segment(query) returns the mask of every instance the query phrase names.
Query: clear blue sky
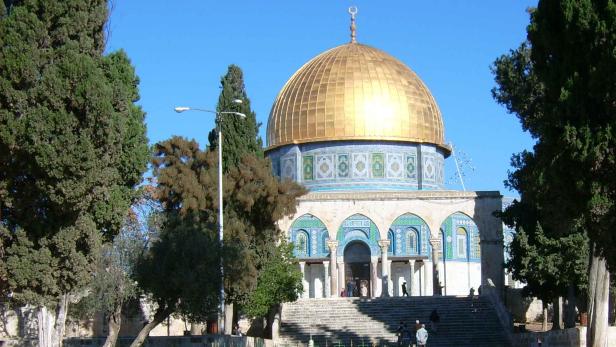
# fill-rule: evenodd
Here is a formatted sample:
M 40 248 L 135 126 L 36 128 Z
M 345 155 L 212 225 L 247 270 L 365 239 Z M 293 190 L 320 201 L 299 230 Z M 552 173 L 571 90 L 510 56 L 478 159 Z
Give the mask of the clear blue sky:
M 179 0 L 115 0 L 110 18 L 108 50 L 124 49 L 130 57 L 140 79 L 141 105 L 147 113 L 148 136 L 152 144 L 176 134 L 195 139 L 203 146 L 207 143 L 207 134 L 213 126 L 213 118 L 203 113 L 175 114 L 173 106 L 182 105 L 214 109 L 218 97 L 220 77 L 225 73 L 229 64 L 237 64 L 244 70 L 247 91 L 264 135 L 270 108 L 277 94 L 289 77 L 308 60 L 326 50 L 349 41 L 349 16 L 346 9 L 351 5 L 358 6 L 357 25 L 357 41 L 381 49 L 404 62 L 419 75 L 434 95 L 443 115 L 446 139 L 471 158 L 475 168 L 465 179 L 467 190 L 499 190 L 505 195 L 517 195 L 503 187 L 512 153 L 531 148 L 534 141 L 521 128 L 517 119 L 493 101 L 490 92 L 495 83 L 489 68 L 495 58 L 520 44 L 526 37 L 525 30 L 529 20 L 526 8 L 536 5 L 536 0 L 495 1 L 491 0 L 367 1 L 330 0 L 228 1 Z M 446 179 L 456 174 L 452 157 L 447 159 Z M 450 183 L 449 188 L 461 189 L 458 183 Z

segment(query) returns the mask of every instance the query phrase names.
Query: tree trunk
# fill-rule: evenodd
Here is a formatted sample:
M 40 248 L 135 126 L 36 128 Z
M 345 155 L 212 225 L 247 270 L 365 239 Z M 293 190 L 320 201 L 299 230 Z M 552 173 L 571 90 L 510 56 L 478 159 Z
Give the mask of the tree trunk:
M 39 347 L 52 347 L 52 340 L 54 321 L 54 315 L 44 306 L 40 306 L 37 313 L 38 325 L 38 343 Z
M 607 347 L 608 322 L 609 280 L 609 274 L 607 267 L 606 259 L 601 257 L 595 256 L 594 251 L 594 244 L 591 248 L 589 272 L 588 309 L 587 347 Z
M 131 347 L 141 347 L 151 331 L 159 324 L 167 318 L 172 312 L 172 310 L 168 308 L 164 309 L 158 308 L 154 316 L 153 320 L 144 326 L 130 346 Z
M 558 330 L 562 329 L 563 325 L 562 312 L 563 312 L 562 308 L 563 308 L 562 302 L 563 303 L 562 297 L 559 296 L 553 300 L 553 321 L 552 330 Z
M 204 328 L 203 324 L 199 323 L 191 322 L 190 331 L 191 335 L 203 335 Z
M 613 326 L 614 325 L 616 325 L 616 291 L 611 288 L 609 300 L 609 324 Z
M 121 312 L 122 306 L 120 303 L 115 309 L 113 313 L 109 315 L 108 321 L 109 331 L 108 335 L 103 346 L 101 347 L 115 347 L 121 326 Z
M 227 303 L 229 304 L 225 304 L 225 313 L 224 332 L 222 332 L 226 335 L 231 335 L 233 326 L 233 319 L 234 307 L 233 303 Z
M 544 300 L 542 300 L 543 312 L 542 327 L 542 331 L 547 331 L 548 312 L 547 302 Z
M 52 343 L 52 347 L 61 347 L 62 345 L 65 330 L 65 326 L 68 308 L 69 300 L 69 294 L 63 294 L 60 298 L 60 300 L 57 306 L 57 316 L 55 322 L 55 327 L 53 335 Z
M 576 296 L 575 289 L 574 285 L 570 284 L 567 289 L 567 296 L 566 303 L 564 311 L 564 328 L 575 328 L 576 310 Z

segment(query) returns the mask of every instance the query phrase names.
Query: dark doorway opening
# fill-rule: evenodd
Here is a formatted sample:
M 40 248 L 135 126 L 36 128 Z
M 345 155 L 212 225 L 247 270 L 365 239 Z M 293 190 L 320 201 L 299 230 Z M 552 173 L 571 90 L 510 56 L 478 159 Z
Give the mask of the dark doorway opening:
M 353 241 L 347 245 L 344 251 L 345 273 L 345 286 L 346 296 L 350 296 L 357 297 L 364 296 L 371 297 L 370 288 L 370 249 L 363 241 Z

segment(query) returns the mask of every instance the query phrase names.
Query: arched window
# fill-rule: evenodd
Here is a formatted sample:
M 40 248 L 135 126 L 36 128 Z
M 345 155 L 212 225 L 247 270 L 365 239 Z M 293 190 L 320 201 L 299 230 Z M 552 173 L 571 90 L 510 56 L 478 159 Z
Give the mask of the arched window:
M 458 227 L 456 231 L 456 254 L 458 258 L 467 258 L 467 234 L 466 230 L 462 227 Z
M 391 254 L 393 254 L 395 248 L 394 247 L 394 234 L 392 230 L 391 229 L 388 231 L 388 235 L 387 237 L 389 241 L 388 249 L 388 253 Z
M 308 256 L 309 254 L 309 247 L 308 236 L 306 232 L 304 231 L 298 231 L 296 237 L 295 246 L 296 252 L 298 256 Z
M 409 228 L 407 232 L 407 249 L 410 254 L 417 254 L 419 249 L 418 234 L 417 230 L 413 228 Z
M 480 245 L 480 241 L 478 232 L 476 230 L 472 232 L 471 247 L 471 257 L 475 259 L 480 259 L 481 255 Z
M 322 236 L 322 240 L 323 254 L 328 254 L 330 251 L 327 243 L 329 239 L 329 236 L 327 231 L 324 231 Z

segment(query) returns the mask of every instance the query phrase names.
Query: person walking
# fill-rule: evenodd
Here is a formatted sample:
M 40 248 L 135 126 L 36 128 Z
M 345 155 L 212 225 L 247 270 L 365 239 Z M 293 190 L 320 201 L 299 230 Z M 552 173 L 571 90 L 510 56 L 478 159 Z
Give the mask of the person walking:
M 353 297 L 354 295 L 354 286 L 355 286 L 352 279 L 349 279 L 347 283 L 347 297 Z
M 438 326 L 440 322 L 440 317 L 436 309 L 434 309 L 431 313 L 429 319 L 430 319 L 431 327 L 432 332 L 436 333 L 438 329 Z
M 404 324 L 401 320 L 400 323 L 397 329 L 396 328 L 397 341 L 397 345 L 398 347 L 402 347 L 402 342 L 405 326 L 404 328 Z
M 402 296 L 409 296 L 407 291 L 406 282 L 403 282 L 402 285 Z
M 424 324 L 422 324 L 421 327 L 416 333 L 417 347 L 425 347 L 427 342 L 428 337 L 428 333 L 426 329 Z

